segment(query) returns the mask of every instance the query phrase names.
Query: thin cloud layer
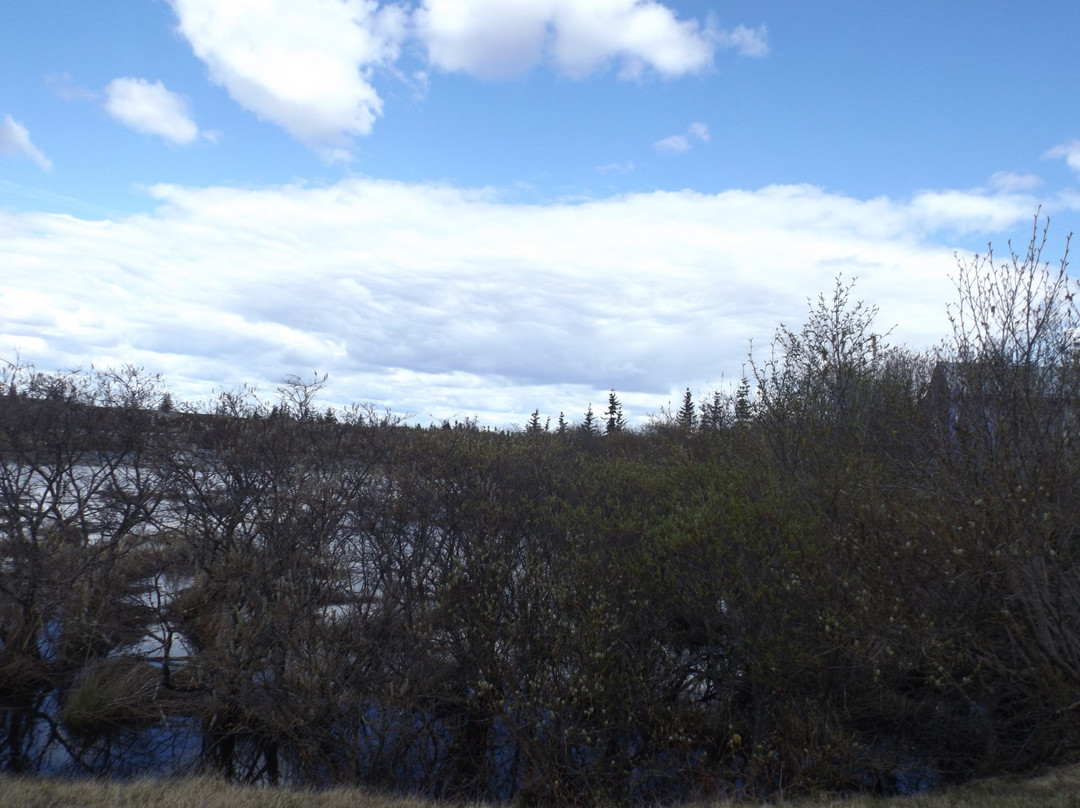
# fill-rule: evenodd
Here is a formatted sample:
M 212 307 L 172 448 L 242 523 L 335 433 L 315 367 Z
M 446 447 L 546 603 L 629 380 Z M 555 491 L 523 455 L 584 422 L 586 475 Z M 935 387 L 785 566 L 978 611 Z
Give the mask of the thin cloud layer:
M 200 130 L 190 115 L 187 100 L 181 95 L 170 91 L 159 81 L 152 83 L 144 79 L 127 77 L 122 77 L 113 80 L 106 86 L 104 108 L 112 117 L 137 132 L 158 136 L 174 144 L 187 145 L 198 139 Z
M 8 113 L 0 123 L 0 154 L 12 157 L 21 157 L 29 160 L 46 172 L 53 168 L 53 162 L 39 149 L 34 145 L 30 137 L 28 129 Z
M 690 124 L 686 134 L 677 134 L 666 137 L 653 144 L 656 150 L 663 153 L 679 154 L 689 151 L 692 147 L 692 141 L 707 143 L 711 140 L 710 130 L 705 123 L 696 122 Z
M 1013 192 L 1034 191 L 1043 185 L 1043 179 L 1036 175 L 1030 174 L 1021 175 L 1011 172 L 994 172 L 989 181 L 989 187 L 995 191 Z
M 1075 140 L 1068 143 L 1057 146 L 1049 150 L 1044 156 L 1045 158 L 1056 159 L 1065 159 L 1070 169 L 1080 174 L 1080 140 Z
M 763 57 L 769 54 L 770 48 L 768 42 L 767 28 L 764 24 L 753 29 L 741 24 L 728 31 L 724 30 L 716 30 L 715 34 L 718 44 L 722 47 L 736 49 L 741 55 L 753 57 Z
M 133 362 L 164 373 L 182 396 L 195 396 L 249 382 L 269 391 L 288 373 L 330 372 L 329 396 L 338 402 L 373 401 L 429 418 L 479 416 L 489 421 L 522 420 L 533 409 L 574 417 L 615 387 L 633 412 L 654 412 L 688 385 L 698 390 L 740 376 L 751 338 L 762 351 L 777 324 L 802 322 L 807 298 L 831 287 L 835 276 L 860 277 L 856 293 L 881 307 L 882 328 L 899 324 L 895 339 L 928 346 L 946 334 L 945 304 L 952 299 L 953 250 L 933 235 L 943 228 L 1016 226 L 1034 213 L 1029 198 L 1014 195 L 960 196 L 939 193 L 904 202 L 851 199 L 808 186 L 773 186 L 756 191 L 645 193 L 575 204 L 536 206 L 506 203 L 495 192 L 352 179 L 327 188 L 282 187 L 263 190 L 158 186 L 151 191 L 161 204 L 156 213 L 100 222 L 49 214 L 0 214 L 0 250 L 5 256 L 6 283 L 0 301 L 0 348 L 48 367 Z
M 689 151 L 691 145 L 687 136 L 680 134 L 665 137 L 654 144 L 655 149 L 659 152 L 677 154 Z
M 238 104 L 265 120 L 285 128 L 293 137 L 322 153 L 328 160 L 347 159 L 352 136 L 367 135 L 382 110 L 382 101 L 371 82 L 371 69 L 395 62 L 407 30 L 407 10 L 397 5 L 380 6 L 372 0 L 266 0 L 253 10 L 250 3 L 233 0 L 169 0 L 179 21 L 178 30 L 208 68 L 211 80 L 223 87 Z

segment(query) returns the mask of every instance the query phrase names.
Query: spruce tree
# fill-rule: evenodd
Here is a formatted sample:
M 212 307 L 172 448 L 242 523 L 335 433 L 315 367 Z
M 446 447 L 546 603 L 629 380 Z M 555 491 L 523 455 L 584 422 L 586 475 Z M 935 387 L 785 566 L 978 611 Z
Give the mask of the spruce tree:
M 717 431 L 721 429 L 725 424 L 726 405 L 723 397 L 719 390 L 714 390 L 711 401 L 707 400 L 700 403 L 700 425 L 703 430 Z
M 621 404 L 614 389 L 612 389 L 609 396 L 609 402 L 607 414 L 606 429 L 607 435 L 625 430 L 626 423 Z
M 741 422 L 750 420 L 752 416 L 752 406 L 750 396 L 750 381 L 744 374 L 736 393 L 735 406 L 735 415 L 736 421 Z
M 697 422 L 697 416 L 691 392 L 689 388 L 687 388 L 684 396 L 683 403 L 676 420 L 679 427 L 684 431 L 689 433 L 695 429 Z
M 591 403 L 590 403 L 585 414 L 585 418 L 582 424 L 582 431 L 588 434 L 595 434 L 597 430 L 596 423 L 596 418 Z

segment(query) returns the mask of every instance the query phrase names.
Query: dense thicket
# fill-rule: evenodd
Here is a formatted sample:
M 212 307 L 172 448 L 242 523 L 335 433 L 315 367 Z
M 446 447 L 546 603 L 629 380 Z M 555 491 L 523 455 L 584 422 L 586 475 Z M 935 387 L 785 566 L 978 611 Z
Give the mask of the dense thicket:
M 1000 265 L 989 255 L 960 266 L 953 338 L 932 356 L 892 348 L 874 329 L 874 309 L 854 302 L 843 283 L 817 301 L 800 331 L 781 327 L 771 353 L 733 395 L 715 394 L 695 410 L 689 391 L 679 412 L 630 430 L 613 391 L 605 419 L 548 430 L 536 412 L 524 432 L 490 432 L 470 423 L 418 430 L 366 409 L 325 413 L 314 404 L 320 381 L 286 383 L 272 407 L 246 391 L 221 396 L 208 413 L 174 407 L 157 380 L 135 370 L 50 375 L 16 363 L 4 372 L 0 415 L 0 767 L 15 771 L 174 772 L 204 768 L 241 780 L 319 785 L 350 781 L 450 798 L 516 798 L 523 802 L 657 801 L 717 793 L 767 794 L 796 789 L 897 789 L 1074 759 L 1080 751 L 1080 463 L 1076 415 L 1080 381 L 1075 290 L 1064 271 L 1044 265 L 1038 240 Z

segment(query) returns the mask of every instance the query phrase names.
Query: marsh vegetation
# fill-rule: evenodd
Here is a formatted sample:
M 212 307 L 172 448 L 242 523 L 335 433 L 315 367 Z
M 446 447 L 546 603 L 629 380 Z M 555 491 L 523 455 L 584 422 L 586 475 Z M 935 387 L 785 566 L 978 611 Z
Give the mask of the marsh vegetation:
M 1027 249 L 1001 263 L 988 255 L 960 265 L 953 335 L 932 355 L 894 348 L 844 282 L 812 304 L 801 329 L 780 328 L 769 357 L 753 357 L 743 384 L 659 414 L 647 428 L 627 427 L 613 390 L 607 413 L 500 432 L 468 422 L 421 429 L 364 406 L 333 412 L 317 405 L 320 380 L 290 379 L 269 402 L 246 390 L 221 395 L 209 408 L 176 406 L 161 380 L 134 369 L 47 374 L 15 361 L 4 369 L 0 399 L 0 768 L 8 772 L 109 776 L 208 774 L 234 781 L 318 788 L 350 786 L 459 802 L 512 799 L 525 803 L 685 802 L 826 792 L 912 793 L 976 777 L 1075 761 L 1080 750 L 1080 358 L 1075 287 L 1065 269 L 1044 264 L 1038 231 Z

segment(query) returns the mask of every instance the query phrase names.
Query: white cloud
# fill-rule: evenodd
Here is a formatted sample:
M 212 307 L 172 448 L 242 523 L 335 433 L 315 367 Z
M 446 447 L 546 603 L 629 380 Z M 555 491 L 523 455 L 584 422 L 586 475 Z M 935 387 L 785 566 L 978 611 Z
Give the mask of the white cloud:
M 990 189 L 1009 193 L 1013 192 L 1032 191 L 1043 185 L 1043 180 L 1036 175 L 1031 174 L 1021 175 L 1010 172 L 996 172 L 989 179 Z
M 716 30 L 714 35 L 720 47 L 736 49 L 741 55 L 760 58 L 766 56 L 769 52 L 767 29 L 764 24 L 752 29 L 740 24 L 730 31 L 722 30 Z
M 419 36 L 427 48 L 429 63 L 443 71 L 461 71 L 488 78 L 517 74 L 536 65 L 542 58 L 552 14 L 550 0 L 523 0 L 514 4 L 492 0 L 426 0 L 414 14 L 414 21 Z
M 653 147 L 658 151 L 665 153 L 679 154 L 691 150 L 691 139 L 706 143 L 711 140 L 710 130 L 706 124 L 699 122 L 694 122 L 689 125 L 687 133 L 668 136 L 656 142 Z
M 81 100 L 95 100 L 99 97 L 96 92 L 76 85 L 70 73 L 64 72 L 59 74 L 54 73 L 46 75 L 45 80 L 47 85 L 57 96 L 66 101 Z
M 690 149 L 689 139 L 684 135 L 672 135 L 657 141 L 654 145 L 657 151 L 669 153 L 684 153 Z
M 407 33 L 407 12 L 399 5 L 380 6 L 371 0 L 169 0 L 179 20 L 179 32 L 187 39 L 196 55 L 208 66 L 211 79 L 224 88 L 238 104 L 263 119 L 285 128 L 293 137 L 322 153 L 329 160 L 348 160 L 353 136 L 368 134 L 382 110 L 382 101 L 371 83 L 371 68 L 394 63 Z
M 734 44 L 751 41 L 739 28 L 729 33 L 694 20 L 680 20 L 672 9 L 654 0 L 515 0 L 424 0 L 414 15 L 416 30 L 426 46 L 431 64 L 444 71 L 460 71 L 487 78 L 517 75 L 549 59 L 562 73 L 579 79 L 614 61 L 620 64 L 620 76 L 636 78 L 648 68 L 670 78 L 711 68 L 717 46 L 760 49 L 761 45 Z
M 106 87 L 104 108 L 114 118 L 135 131 L 145 134 L 155 135 L 177 145 L 187 145 L 198 139 L 200 131 L 190 115 L 187 100 L 181 95 L 170 91 L 159 81 L 152 84 L 145 79 L 126 77 L 113 79 Z
M 880 306 L 882 328 L 899 323 L 894 340 L 926 347 L 948 334 L 944 305 L 953 299 L 954 246 L 940 234 L 956 226 L 986 234 L 1028 223 L 1035 209 L 1024 195 L 935 192 L 907 201 L 852 199 L 808 186 L 771 186 L 757 191 L 642 193 L 572 204 L 532 205 L 504 203 L 496 192 L 352 179 L 326 188 L 280 187 L 260 190 L 156 186 L 157 213 L 109 220 L 0 212 L 0 248 L 5 256 L 5 284 L 0 293 L 0 353 L 21 348 L 25 357 L 47 368 L 130 362 L 164 373 L 183 397 L 249 382 L 271 392 L 286 373 L 330 372 L 328 395 L 338 402 L 370 400 L 433 418 L 480 414 L 483 420 L 522 423 L 532 410 L 579 419 L 588 401 L 602 402 L 613 386 L 638 413 L 678 399 L 687 384 L 696 390 L 739 377 L 750 339 L 764 351 L 777 324 L 802 322 L 808 298 L 831 288 L 835 275 L 858 276 L 857 295 Z
M 53 166 L 52 161 L 38 148 L 33 143 L 26 127 L 7 114 L 0 123 L 0 154 L 28 159 L 43 170 L 50 171 Z
M 1068 143 L 1059 145 L 1051 149 L 1044 154 L 1044 158 L 1053 159 L 1057 159 L 1064 158 L 1070 169 L 1080 173 L 1080 140 L 1075 140 Z
M 1015 223 L 1033 215 L 1039 206 L 1039 200 L 1027 194 L 1017 193 L 987 194 L 977 190 L 973 191 L 948 190 L 944 191 L 923 191 L 914 196 L 911 203 L 911 212 L 914 219 L 921 219 L 924 227 L 930 230 L 946 228 L 963 233 L 983 231 L 1001 231 Z
M 207 66 L 211 80 L 224 88 L 241 107 L 280 127 L 330 160 L 349 160 L 355 137 L 369 135 L 384 106 L 373 82 L 376 68 L 394 69 L 406 42 L 415 41 L 425 52 L 429 66 L 445 72 L 463 72 L 486 79 L 518 75 L 546 61 L 563 74 L 579 79 L 615 63 L 622 78 L 638 78 L 647 70 L 669 78 L 711 69 L 717 48 L 734 48 L 747 55 L 763 55 L 768 50 L 765 28 L 723 30 L 711 20 L 680 19 L 671 8 L 655 0 L 421 0 L 414 10 L 403 2 L 381 4 L 375 0 L 168 0 L 178 18 L 178 31 Z M 415 93 L 425 94 L 429 75 L 423 70 L 411 73 Z

